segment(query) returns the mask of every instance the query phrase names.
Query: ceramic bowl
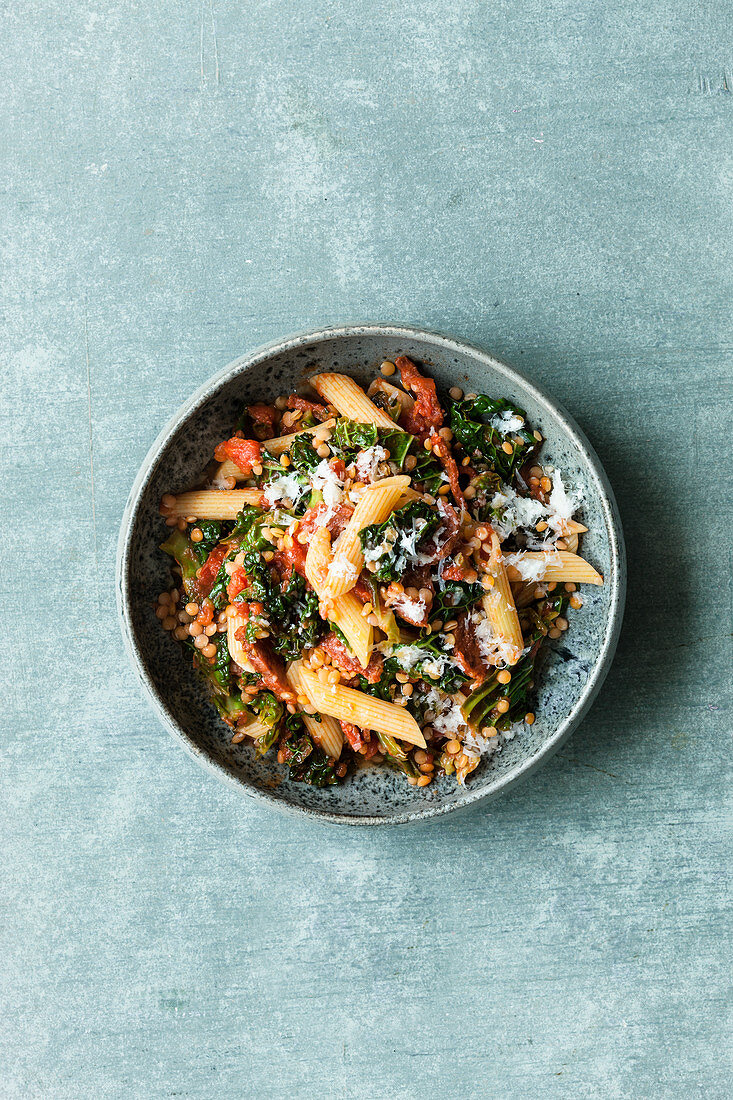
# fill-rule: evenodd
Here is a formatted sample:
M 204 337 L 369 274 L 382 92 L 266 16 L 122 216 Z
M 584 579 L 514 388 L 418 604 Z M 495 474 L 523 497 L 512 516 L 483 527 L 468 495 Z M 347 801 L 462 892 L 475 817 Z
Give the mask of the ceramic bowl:
M 199 389 L 171 418 L 150 450 L 135 481 L 122 519 L 117 562 L 118 607 L 125 642 L 136 673 L 161 722 L 209 772 L 261 802 L 332 823 L 372 825 L 406 823 L 441 815 L 503 792 L 539 767 L 562 745 L 584 716 L 609 669 L 620 628 L 625 590 L 625 563 L 622 533 L 611 487 L 587 439 L 560 405 L 520 374 L 481 349 L 454 338 L 405 326 L 372 324 L 345 326 L 297 335 L 259 349 L 231 363 Z M 197 480 L 216 443 L 227 435 L 243 402 L 266 401 L 301 387 L 309 375 L 318 371 L 342 371 L 367 384 L 377 373 L 380 362 L 404 353 L 422 363 L 443 391 L 456 384 L 465 390 L 507 397 L 526 410 L 530 421 L 546 438 L 541 457 L 561 469 L 566 484 L 582 484 L 586 498 L 579 517 L 589 527 L 581 551 L 605 577 L 604 587 L 583 586 L 584 609 L 573 615 L 569 632 L 547 648 L 536 680 L 536 723 L 522 727 L 496 756 L 483 760 L 464 788 L 448 778 L 419 789 L 409 787 L 402 775 L 383 768 L 366 768 L 336 787 L 317 789 L 290 781 L 273 756 L 257 757 L 247 744 L 231 745 L 229 729 L 218 719 L 180 646 L 161 630 L 153 610 L 158 593 L 171 583 L 166 556 L 158 549 L 166 534 L 157 509 L 162 493 L 181 491 Z

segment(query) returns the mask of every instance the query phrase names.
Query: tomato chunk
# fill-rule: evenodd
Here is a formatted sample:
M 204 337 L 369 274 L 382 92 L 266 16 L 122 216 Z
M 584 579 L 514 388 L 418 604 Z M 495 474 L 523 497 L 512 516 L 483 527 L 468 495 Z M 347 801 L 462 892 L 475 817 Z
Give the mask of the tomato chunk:
M 217 461 L 222 462 L 229 459 L 235 463 L 248 478 L 251 474 L 254 465 L 261 465 L 262 452 L 260 443 L 254 440 L 241 439 L 235 436 L 219 444 L 214 453 Z
M 395 364 L 400 373 L 403 384 L 413 393 L 415 400 L 413 408 L 406 413 L 403 426 L 412 434 L 417 436 L 422 442 L 433 430 L 440 428 L 443 423 L 443 412 L 438 399 L 435 382 L 419 373 L 414 362 L 407 357 L 401 356 L 395 359 Z
M 208 595 L 213 585 L 222 563 L 227 553 L 227 546 L 217 546 L 210 553 L 205 562 L 196 573 L 197 580 L 199 589 L 203 595 Z

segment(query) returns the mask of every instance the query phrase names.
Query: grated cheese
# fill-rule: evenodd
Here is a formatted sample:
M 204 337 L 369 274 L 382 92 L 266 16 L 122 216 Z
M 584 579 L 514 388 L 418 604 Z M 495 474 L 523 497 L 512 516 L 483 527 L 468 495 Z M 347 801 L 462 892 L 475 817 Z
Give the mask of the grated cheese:
M 505 410 L 491 418 L 489 423 L 494 430 L 505 436 L 516 432 L 523 428 L 525 423 L 521 417 L 515 415 L 508 410 Z
M 557 552 L 545 550 L 542 558 L 536 559 L 528 559 L 522 551 L 503 555 L 505 565 L 509 565 L 515 567 L 523 580 L 529 582 L 543 580 L 549 564 L 560 564 L 560 559 Z
M 309 490 L 303 485 L 298 475 L 294 473 L 287 474 L 283 473 L 272 480 L 264 489 L 264 497 L 270 507 L 285 499 L 290 499 L 293 505 Z
M 481 655 L 489 664 L 495 667 L 508 667 L 513 665 L 527 652 L 529 648 L 523 650 L 513 644 L 505 638 L 494 633 L 491 622 L 482 612 L 477 611 L 472 614 L 471 620 L 474 625 L 474 631 Z
M 423 621 L 427 616 L 427 606 L 424 600 L 411 598 L 403 594 L 401 594 L 390 600 L 390 606 L 405 618 L 409 615 L 408 621 L 417 622 Z
M 336 507 L 341 501 L 343 497 L 343 482 L 325 459 L 313 470 L 312 477 L 313 490 L 321 492 L 326 508 L 325 512 L 317 518 L 317 526 L 322 527 L 326 525 L 333 515 Z
M 378 465 L 387 460 L 387 450 L 379 444 L 359 452 L 355 463 L 357 475 L 360 481 L 372 483 L 377 479 Z

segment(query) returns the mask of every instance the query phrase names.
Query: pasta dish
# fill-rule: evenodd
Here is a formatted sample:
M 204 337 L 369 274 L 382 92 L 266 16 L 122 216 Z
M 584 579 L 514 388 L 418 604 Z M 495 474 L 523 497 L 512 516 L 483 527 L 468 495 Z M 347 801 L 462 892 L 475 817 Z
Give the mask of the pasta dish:
M 459 783 L 535 717 L 530 703 L 540 647 L 569 629 L 568 610 L 582 607 L 577 584 L 603 584 L 601 575 L 577 553 L 584 525 L 573 518 L 582 503 L 582 490 L 563 483 L 561 471 L 540 461 L 541 435 L 510 400 L 451 389 L 444 396 L 407 356 L 385 361 L 366 392 L 347 374 L 322 373 L 310 378 L 311 398 L 292 394 L 245 407 L 232 435 L 217 446 L 199 487 L 162 497 L 160 512 L 170 532 L 161 549 L 172 558 L 173 586 L 159 595 L 155 611 L 164 629 L 187 648 L 234 743 L 250 743 L 259 754 L 272 750 L 293 779 L 321 787 L 339 782 L 359 765 L 387 765 L 400 770 L 412 786 L 427 787 L 436 776 L 454 776 Z

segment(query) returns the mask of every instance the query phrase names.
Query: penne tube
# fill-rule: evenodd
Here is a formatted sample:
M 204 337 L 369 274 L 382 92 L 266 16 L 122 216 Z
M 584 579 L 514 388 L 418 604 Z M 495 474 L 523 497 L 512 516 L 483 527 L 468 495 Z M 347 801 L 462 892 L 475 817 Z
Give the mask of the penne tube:
M 518 658 L 523 648 L 524 643 L 518 616 L 507 573 L 501 553 L 499 541 L 496 535 L 492 533 L 492 542 L 491 567 L 494 584 L 483 597 L 482 605 L 495 635 L 509 643 L 516 649 Z
M 390 402 L 398 402 L 402 413 L 409 411 L 413 408 L 415 403 L 413 397 L 409 395 L 403 390 L 381 378 L 375 378 L 367 391 L 367 395 L 370 399 L 377 393 L 384 393 Z
M 367 667 L 372 652 L 374 639 L 373 628 L 362 613 L 363 605 L 352 591 L 331 601 L 325 594 L 325 585 L 330 559 L 330 534 L 326 528 L 317 528 L 313 534 L 306 557 L 305 567 L 306 577 L 320 598 L 327 604 L 327 618 L 343 632 L 352 650 L 363 668 Z
M 542 552 L 529 552 L 521 552 L 521 561 L 545 563 L 544 571 L 538 580 L 550 582 L 567 582 L 586 583 L 600 585 L 604 583 L 603 578 L 590 564 L 576 554 L 568 551 L 555 551 L 549 554 Z M 510 564 L 507 568 L 507 572 L 512 579 L 521 579 L 521 573 L 515 566 Z
M 321 715 L 321 721 L 316 720 L 314 716 L 301 712 L 301 717 L 308 731 L 319 746 L 326 752 L 329 757 L 336 759 L 340 757 L 343 744 L 343 732 L 337 720 L 329 715 Z M 289 665 L 287 672 L 288 678 L 299 697 L 307 694 L 300 672 L 299 662 L 294 662 Z
M 272 729 L 258 718 L 253 717 L 245 724 L 239 722 L 237 726 L 238 731 L 248 737 L 253 739 L 257 739 L 270 733 Z
M 269 439 L 260 442 L 261 447 L 266 449 L 270 454 L 278 456 L 288 451 L 293 442 L 302 435 L 316 433 L 323 429 L 332 429 L 336 423 L 334 418 L 304 429 L 298 432 Z M 225 478 L 233 477 L 238 481 L 243 480 L 245 476 L 239 466 L 228 458 L 220 464 L 213 479 L 213 484 L 220 484 Z
M 174 504 L 164 513 L 168 516 L 193 516 L 199 519 L 234 520 L 245 505 L 261 506 L 265 495 L 259 489 L 244 489 L 242 490 L 206 490 L 187 492 L 177 495 Z
M 384 522 L 392 512 L 410 483 L 409 475 L 396 475 L 382 480 L 366 488 L 360 497 L 349 523 L 337 541 L 328 571 L 324 594 L 328 598 L 333 599 L 348 592 L 354 587 L 364 565 L 364 560 L 359 534 L 362 529 L 372 524 Z
M 534 593 L 536 588 L 536 582 L 525 583 L 512 581 L 512 586 L 515 605 L 518 610 L 529 606 L 535 599 Z
M 391 419 L 387 413 L 377 407 L 366 395 L 363 389 L 350 377 L 346 375 L 330 373 L 323 373 L 312 377 L 310 381 L 322 398 L 335 407 L 341 415 L 355 421 L 372 424 L 378 427 L 401 431 L 402 429 Z
M 588 529 L 585 525 L 573 520 L 567 520 L 564 525 L 567 531 L 571 534 L 577 535 L 588 531 Z
M 326 421 L 290 434 L 265 440 L 261 442 L 261 446 L 271 454 L 276 455 L 280 455 L 288 451 L 293 442 L 302 435 L 309 434 L 315 434 L 319 432 L 332 429 L 336 423 L 336 419 L 330 419 Z
M 241 627 L 246 626 L 248 620 L 240 612 L 227 619 L 227 645 L 231 659 L 246 672 L 254 672 L 254 669 L 249 660 L 246 650 L 241 642 L 235 637 L 236 633 Z
M 329 715 L 340 720 L 352 723 L 361 728 L 390 735 L 397 739 L 422 748 L 427 746 L 419 726 L 405 708 L 340 685 L 323 684 L 313 672 L 301 665 L 301 674 L 306 693 L 311 703 L 319 713 Z
M 388 640 L 393 644 L 400 643 L 403 639 L 394 614 L 392 610 L 383 606 L 379 596 L 377 593 L 376 603 L 373 603 L 373 614 L 377 622 L 377 626 L 386 636 Z

